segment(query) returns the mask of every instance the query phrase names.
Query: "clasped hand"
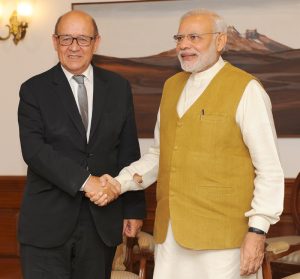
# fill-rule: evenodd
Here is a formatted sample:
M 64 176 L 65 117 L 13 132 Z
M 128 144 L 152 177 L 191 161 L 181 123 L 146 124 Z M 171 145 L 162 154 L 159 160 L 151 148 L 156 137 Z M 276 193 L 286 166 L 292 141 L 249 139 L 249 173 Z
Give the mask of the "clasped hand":
M 119 182 L 111 177 L 111 176 L 106 174 L 100 177 L 92 176 L 90 176 L 86 183 L 84 187 L 85 195 L 87 197 L 91 200 L 90 201 L 99 206 L 104 206 L 116 199 L 118 198 L 121 193 L 121 186 Z

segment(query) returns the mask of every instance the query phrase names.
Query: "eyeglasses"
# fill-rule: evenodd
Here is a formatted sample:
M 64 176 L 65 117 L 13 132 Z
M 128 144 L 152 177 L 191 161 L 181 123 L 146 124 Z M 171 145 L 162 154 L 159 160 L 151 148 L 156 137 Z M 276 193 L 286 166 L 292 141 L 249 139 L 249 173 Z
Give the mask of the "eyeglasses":
M 90 46 L 92 39 L 93 41 L 96 37 L 97 36 L 92 37 L 83 35 L 77 36 L 79 37 L 74 37 L 70 35 L 55 35 L 55 36 L 58 40 L 60 45 L 63 46 L 68 46 L 72 45 L 74 40 L 76 40 L 77 44 L 80 46 Z
M 183 42 L 184 38 L 187 38 L 191 43 L 195 44 L 201 41 L 203 36 L 205 35 L 214 34 L 219 34 L 222 32 L 211 32 L 209 33 L 198 34 L 194 33 L 185 35 L 179 34 L 173 36 L 174 40 L 175 40 L 176 44 L 179 44 Z

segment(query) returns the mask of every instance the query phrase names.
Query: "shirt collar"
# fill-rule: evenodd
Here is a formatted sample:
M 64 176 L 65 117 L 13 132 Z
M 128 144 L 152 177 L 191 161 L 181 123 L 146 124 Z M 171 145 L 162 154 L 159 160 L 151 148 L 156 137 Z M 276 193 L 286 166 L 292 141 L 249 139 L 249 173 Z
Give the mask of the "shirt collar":
M 86 70 L 81 74 L 89 80 L 87 81 L 91 81 L 93 76 L 93 68 L 91 64 L 90 64 Z M 66 76 L 69 82 L 71 81 L 74 74 L 73 74 L 68 71 L 61 65 L 62 69 Z
M 224 66 L 226 62 L 223 60 L 221 56 L 220 56 L 217 62 L 212 66 L 206 70 L 202 72 L 197 73 L 193 73 L 190 78 L 191 78 L 192 81 L 203 80 L 201 79 L 209 78 L 217 74 L 218 71 Z

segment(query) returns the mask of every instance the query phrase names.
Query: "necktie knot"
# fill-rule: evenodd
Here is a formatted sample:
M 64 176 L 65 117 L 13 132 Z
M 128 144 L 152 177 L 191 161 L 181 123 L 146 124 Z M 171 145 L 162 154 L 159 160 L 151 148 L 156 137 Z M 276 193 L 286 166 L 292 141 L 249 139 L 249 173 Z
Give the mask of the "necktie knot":
M 84 84 L 84 75 L 74 75 L 73 78 L 78 84 Z

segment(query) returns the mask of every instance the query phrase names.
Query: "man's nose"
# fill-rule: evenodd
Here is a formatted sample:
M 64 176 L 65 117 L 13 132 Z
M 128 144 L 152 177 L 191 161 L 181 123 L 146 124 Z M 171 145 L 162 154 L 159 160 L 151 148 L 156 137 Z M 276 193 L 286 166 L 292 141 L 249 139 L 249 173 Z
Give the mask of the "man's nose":
M 189 48 L 191 47 L 191 43 L 187 36 L 184 36 L 180 42 L 179 41 L 178 46 L 180 49 L 184 49 Z
M 68 47 L 72 50 L 75 51 L 79 49 L 80 49 L 80 47 L 77 41 L 77 39 L 73 38 L 72 44 Z

